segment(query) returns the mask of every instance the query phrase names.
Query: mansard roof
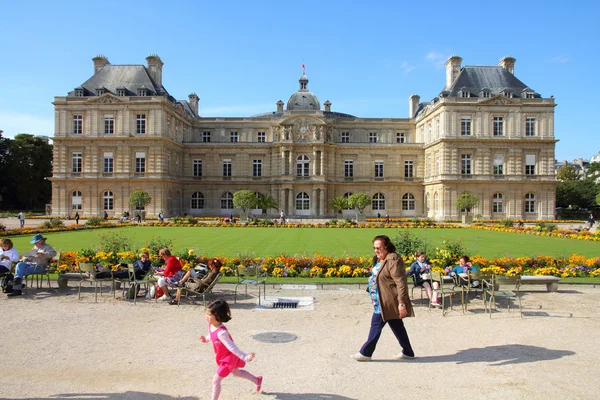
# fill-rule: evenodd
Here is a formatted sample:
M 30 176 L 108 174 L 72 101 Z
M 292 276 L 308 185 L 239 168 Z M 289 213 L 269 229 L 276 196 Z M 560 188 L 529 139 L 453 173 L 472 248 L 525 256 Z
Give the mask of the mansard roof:
M 441 93 L 446 97 L 460 97 L 459 93 L 462 89 L 466 89 L 471 93 L 471 97 L 480 97 L 480 94 L 483 89 L 488 89 L 493 97 L 507 90 L 518 96 L 526 89 L 532 90 L 511 73 L 501 66 L 464 66 L 449 90 Z M 535 98 L 541 98 L 539 94 L 535 93 Z
M 81 85 L 86 91 L 86 95 L 96 96 L 96 89 L 100 87 L 105 87 L 110 93 L 117 94 L 117 88 L 121 89 L 125 88 L 129 94 L 137 95 L 139 89 L 143 87 L 155 94 L 171 97 L 165 88 L 156 84 L 151 77 L 146 67 L 142 65 L 117 65 L 107 64 L 101 68 L 98 72 Z M 74 90 L 67 95 L 74 96 Z
M 348 114 L 337 112 L 323 111 L 322 113 L 325 118 L 356 118 L 355 116 Z M 279 112 L 273 111 L 275 112 L 268 112 L 255 115 L 252 116 L 252 118 L 280 118 L 284 116 L 284 112 Z

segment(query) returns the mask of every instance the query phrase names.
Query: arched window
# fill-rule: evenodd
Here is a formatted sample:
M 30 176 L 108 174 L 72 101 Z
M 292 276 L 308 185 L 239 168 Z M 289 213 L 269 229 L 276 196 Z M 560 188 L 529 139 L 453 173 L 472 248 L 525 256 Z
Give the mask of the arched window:
M 525 213 L 535 213 L 535 195 L 532 193 L 527 193 L 525 196 Z
M 381 211 L 386 209 L 386 203 L 385 196 L 381 193 L 377 193 L 373 196 L 372 201 L 372 210 L 375 211 Z
M 204 209 L 204 197 L 202 193 L 200 192 L 193 192 L 191 196 L 190 208 L 193 209 Z
M 415 210 L 415 197 L 413 194 L 409 193 L 405 193 L 402 198 L 402 210 Z
M 221 197 L 220 203 L 221 209 L 224 209 L 231 210 L 234 208 L 233 201 L 233 195 L 229 192 L 225 192 Z
M 73 191 L 72 194 L 72 209 L 75 210 L 82 210 L 82 193 L 79 191 Z
M 310 198 L 308 194 L 304 192 L 302 192 L 297 194 L 296 199 L 296 210 L 309 210 L 310 206 Z
M 344 194 L 343 196 L 346 200 L 353 194 L 349 192 L 348 192 Z M 346 209 L 345 207 L 346 210 L 350 210 L 352 209 L 349 205 Z
M 297 172 L 296 176 L 302 177 L 306 177 L 309 176 L 309 169 L 310 161 L 308 156 L 304 155 L 299 155 L 301 156 L 298 156 L 296 161 L 297 167 Z
M 104 210 L 113 210 L 114 206 L 114 196 L 112 192 L 110 191 L 105 191 L 103 194 L 103 200 Z
M 503 213 L 503 195 L 500 193 L 495 193 L 492 197 L 492 212 L 497 213 Z

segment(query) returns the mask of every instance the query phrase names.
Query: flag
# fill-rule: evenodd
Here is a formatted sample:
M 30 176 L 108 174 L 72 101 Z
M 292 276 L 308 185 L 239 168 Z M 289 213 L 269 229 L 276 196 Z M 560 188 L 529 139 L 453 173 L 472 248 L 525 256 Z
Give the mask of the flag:
M 302 69 L 305 70 L 305 65 L 303 62 L 302 67 Z

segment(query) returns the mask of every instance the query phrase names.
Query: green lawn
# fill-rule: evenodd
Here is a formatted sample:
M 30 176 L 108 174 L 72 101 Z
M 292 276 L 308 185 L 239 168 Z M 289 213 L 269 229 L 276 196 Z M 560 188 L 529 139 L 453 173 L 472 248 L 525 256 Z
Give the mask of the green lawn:
M 59 251 L 78 251 L 82 249 L 99 246 L 99 234 L 123 231 L 132 239 L 132 243 L 141 245 L 150 237 L 172 238 L 174 249 L 193 248 L 200 254 L 211 256 L 222 255 L 229 257 L 236 256 L 242 253 L 254 253 L 259 256 L 286 254 L 287 255 L 312 255 L 316 253 L 328 256 L 360 256 L 372 254 L 371 240 L 374 236 L 384 234 L 393 238 L 405 230 L 386 228 L 335 229 L 331 228 L 269 228 L 247 227 L 243 228 L 221 227 L 149 227 L 137 226 L 123 228 L 51 233 L 47 234 L 49 244 Z M 460 238 L 468 248 L 471 255 L 479 254 L 487 258 L 505 256 L 529 256 L 542 254 L 556 257 L 575 253 L 589 257 L 600 256 L 600 243 L 565 239 L 466 229 L 410 229 L 411 233 L 424 237 L 431 248 L 435 248 L 445 238 Z M 32 235 L 11 237 L 20 253 L 28 250 L 33 246 L 28 243 Z

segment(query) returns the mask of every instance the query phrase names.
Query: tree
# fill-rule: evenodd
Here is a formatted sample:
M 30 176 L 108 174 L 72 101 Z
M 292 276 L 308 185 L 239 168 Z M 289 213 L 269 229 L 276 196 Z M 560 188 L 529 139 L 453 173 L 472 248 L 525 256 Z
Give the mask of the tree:
M 471 193 L 462 193 L 457 197 L 456 206 L 461 210 L 465 209 L 466 216 L 470 210 L 479 204 L 479 198 Z
M 577 209 L 580 208 L 590 208 L 594 206 L 596 196 L 600 187 L 593 180 L 588 179 L 584 180 L 566 181 L 558 182 L 556 189 L 556 206 L 565 208 L 569 207 Z
M 135 190 L 130 194 L 129 203 L 129 204 L 133 206 L 137 209 L 142 209 L 146 207 L 151 201 L 152 199 L 148 193 L 142 190 Z
M 342 196 L 337 196 L 330 199 L 329 206 L 336 211 L 337 214 L 341 214 L 343 210 L 348 208 L 349 207 L 348 203 L 348 199 Z
M 556 175 L 557 180 L 564 182 L 567 181 L 574 181 L 579 180 L 579 176 L 577 170 L 571 165 L 566 165 L 559 168 Z
M 364 208 L 371 204 L 371 197 L 364 193 L 356 193 L 349 196 L 347 200 L 348 202 L 348 206 L 357 210 L 358 210 L 359 214 L 363 213 Z
M 248 209 L 256 208 L 255 207 L 257 203 L 257 199 L 255 195 L 252 191 L 248 190 L 241 190 L 234 193 L 233 199 L 233 203 L 235 207 L 241 209 L 243 213 L 246 213 Z
M 600 206 L 600 193 L 598 193 L 596 197 L 596 204 Z
M 265 214 L 266 214 L 268 210 L 272 209 L 276 210 L 278 209 L 278 205 L 274 198 L 270 195 L 261 193 L 259 193 L 255 207 L 261 209 L 264 215 Z

